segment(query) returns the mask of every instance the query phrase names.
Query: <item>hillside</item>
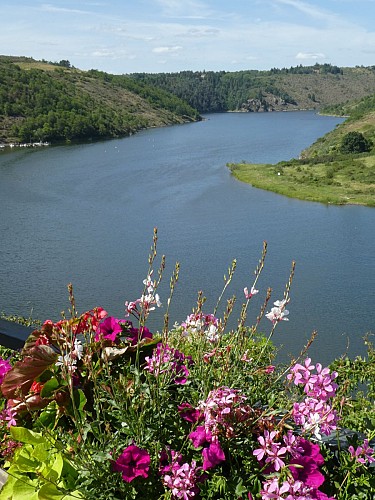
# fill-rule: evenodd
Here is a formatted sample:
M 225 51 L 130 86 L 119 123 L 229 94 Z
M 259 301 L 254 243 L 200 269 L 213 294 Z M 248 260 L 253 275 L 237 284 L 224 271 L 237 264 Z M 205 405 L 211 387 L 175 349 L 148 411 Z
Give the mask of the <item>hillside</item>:
M 143 82 L 136 82 L 129 77 L 112 75 L 94 70 L 85 72 L 71 67 L 68 60 L 65 65 L 36 61 L 29 58 L 17 58 L 0 56 L 0 143 L 43 141 L 65 141 L 95 139 L 125 136 L 142 129 L 192 121 L 200 119 L 198 112 L 180 99 L 164 90 L 154 88 Z
M 309 159 L 330 155 L 334 155 L 338 153 L 344 136 L 351 132 L 360 132 L 369 140 L 375 144 L 375 94 L 356 101 L 355 100 L 340 106 L 330 106 L 322 110 L 324 112 L 348 117 L 345 121 L 323 137 L 319 139 L 309 147 L 301 153 L 301 157 Z
M 144 82 L 164 89 L 187 101 L 191 105 L 202 113 L 224 111 L 270 111 L 312 109 L 319 110 L 324 107 L 340 104 L 369 95 L 375 92 L 375 66 L 367 67 L 341 68 L 327 64 L 317 65 L 306 67 L 299 66 L 294 68 L 274 69 L 269 71 L 211 72 L 197 72 L 187 71 L 178 73 L 158 74 L 137 73 L 130 76 L 139 82 Z
M 336 108 L 338 114 L 349 115 L 345 121 L 301 153 L 300 158 L 280 162 L 276 165 L 252 164 L 233 164 L 229 165 L 232 174 L 238 179 L 255 187 L 275 192 L 287 196 L 304 200 L 335 204 L 358 204 L 375 207 L 375 95 L 358 100 Z M 363 147 L 358 149 L 358 139 Z

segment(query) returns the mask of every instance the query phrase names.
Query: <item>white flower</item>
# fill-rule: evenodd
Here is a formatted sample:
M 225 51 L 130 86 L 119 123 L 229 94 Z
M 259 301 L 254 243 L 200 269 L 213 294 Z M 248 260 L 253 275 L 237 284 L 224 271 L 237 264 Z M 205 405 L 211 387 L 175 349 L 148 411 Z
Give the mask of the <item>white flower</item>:
M 81 341 L 76 339 L 75 339 L 74 343 L 74 347 L 73 354 L 75 354 L 78 359 L 81 360 L 83 351 L 83 346 Z
M 265 315 L 268 319 L 274 323 L 282 320 L 286 321 L 290 320 L 284 316 L 289 315 L 289 311 L 285 309 L 283 310 L 282 311 L 280 307 L 273 307 L 270 312 Z
M 207 330 L 205 331 L 207 339 L 211 342 L 217 342 L 219 339 L 218 329 L 215 325 L 211 324 Z
M 250 299 L 251 297 L 259 292 L 259 290 L 255 289 L 254 286 L 252 286 L 249 294 L 248 289 L 246 286 L 244 289 L 244 294 L 246 299 Z

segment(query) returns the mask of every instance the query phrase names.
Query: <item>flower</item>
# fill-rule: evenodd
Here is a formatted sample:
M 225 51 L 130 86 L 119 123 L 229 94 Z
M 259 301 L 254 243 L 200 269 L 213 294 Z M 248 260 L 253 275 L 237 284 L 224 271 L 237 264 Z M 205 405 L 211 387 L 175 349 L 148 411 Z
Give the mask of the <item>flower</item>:
M 189 375 L 189 371 L 184 363 L 192 364 L 191 356 L 186 356 L 176 349 L 170 347 L 166 344 L 159 343 L 153 351 L 152 357 L 145 357 L 146 365 L 144 369 L 150 372 L 156 377 L 163 373 L 169 373 L 171 377 L 171 381 L 177 384 L 181 385 L 185 384 Z
M 203 332 L 209 342 L 214 343 L 218 342 L 219 338 L 219 320 L 212 314 L 205 314 L 201 312 L 197 313 L 193 313 L 188 316 L 185 321 L 180 324 L 184 329 L 184 334 L 189 336 L 189 333 Z
M 255 289 L 254 286 L 252 286 L 250 292 L 249 292 L 247 287 L 244 288 L 244 294 L 246 299 L 250 299 L 251 297 L 259 292 L 259 290 Z
M 220 387 L 210 392 L 206 400 L 199 403 L 198 409 L 203 412 L 205 423 L 205 429 L 212 434 L 214 440 L 218 439 L 219 434 L 223 433 L 227 437 L 232 437 L 234 434 L 233 422 L 239 419 L 235 411 L 240 404 L 247 399 L 245 396 L 241 394 L 241 390 L 228 388 L 229 387 Z
M 129 483 L 137 477 L 147 478 L 150 464 L 150 457 L 147 451 L 135 445 L 129 445 L 122 453 L 112 464 L 113 471 L 122 473 L 122 477 L 124 481 Z
M 186 402 L 179 405 L 178 408 L 179 415 L 186 421 L 190 423 L 195 423 L 199 421 L 202 417 L 202 413 L 198 410 L 193 407 L 193 406 Z
M 133 327 L 131 322 L 127 322 L 129 327 L 129 328 L 124 335 L 127 340 L 132 344 L 130 345 L 135 345 L 139 342 L 144 339 L 152 339 L 153 335 L 147 327 L 143 326 L 139 328 L 135 328 Z
M 96 331 L 95 337 L 95 341 L 100 341 L 101 338 L 107 339 L 113 342 L 116 340 L 117 335 L 122 332 L 122 328 L 121 323 L 126 323 L 126 319 L 118 319 L 114 317 L 106 317 L 99 325 Z
M 320 448 L 319 445 L 313 443 L 303 438 L 299 438 L 298 443 L 303 451 L 300 455 L 293 458 L 293 462 L 289 466 L 295 480 L 301 481 L 306 485 L 313 488 L 319 488 L 323 483 L 325 479 L 323 475 L 319 470 L 319 467 L 324 464 L 324 459 L 320 452 Z
M 207 431 L 204 426 L 198 426 L 195 431 L 191 432 L 189 435 L 190 440 L 195 448 L 203 447 L 202 453 L 203 461 L 203 470 L 207 470 L 214 467 L 225 460 L 225 455 L 218 440 L 213 441 L 211 432 Z
M 284 316 L 286 316 L 290 313 L 289 312 L 285 307 L 285 306 L 287 302 L 286 300 L 278 300 L 273 303 L 275 307 L 271 308 L 271 311 L 264 315 L 268 318 L 268 319 L 274 323 L 276 323 L 282 320 L 286 321 L 290 320 Z
M 168 487 L 172 492 L 173 498 L 187 500 L 195 496 L 199 493 L 199 489 L 196 483 L 200 479 L 199 474 L 200 476 L 201 467 L 197 467 L 197 463 L 193 460 L 191 464 L 187 463 L 182 464 L 179 468 L 173 466 L 169 474 L 164 475 L 163 480 L 164 485 Z
M 5 359 L 0 358 L 0 385 L 1 385 L 4 379 L 7 372 L 11 370 L 12 367 L 8 360 L 3 360 Z
M 374 449 L 369 447 L 369 444 L 368 439 L 365 439 L 363 445 L 356 448 L 355 451 L 353 446 L 349 446 L 348 450 L 352 457 L 356 459 L 359 463 L 363 464 L 370 463 L 374 463 L 375 461 L 375 456 L 374 458 L 375 451 Z

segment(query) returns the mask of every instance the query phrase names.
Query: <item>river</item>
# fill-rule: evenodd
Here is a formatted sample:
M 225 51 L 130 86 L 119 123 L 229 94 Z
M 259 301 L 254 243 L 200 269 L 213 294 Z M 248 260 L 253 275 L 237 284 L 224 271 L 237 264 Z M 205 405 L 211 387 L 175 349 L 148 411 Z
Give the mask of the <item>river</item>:
M 171 322 L 184 320 L 194 306 L 198 289 L 208 298 L 204 309 L 209 313 L 215 304 L 232 259 L 237 258 L 237 271 L 226 297 L 237 294 L 239 304 L 243 298 L 243 288 L 251 285 L 264 240 L 269 244 L 265 268 L 257 286 L 261 292 L 252 299 L 248 324 L 254 322 L 268 286 L 273 287 L 273 300 L 282 298 L 292 260 L 296 260 L 296 271 L 291 293 L 289 321 L 280 323 L 273 337 L 282 358 L 297 354 L 315 329 L 319 334 L 311 349 L 311 355 L 324 363 L 348 350 L 352 355 L 364 352 L 362 337 L 374 328 L 373 321 L 375 254 L 375 209 L 356 206 L 337 207 L 295 200 L 253 188 L 232 178 L 226 166 L 226 162 L 275 162 L 299 156 L 300 151 L 340 122 L 340 118 L 319 116 L 311 112 L 245 114 L 235 113 L 207 115 L 202 122 L 144 131 L 131 137 L 103 142 L 7 152 L 0 152 L 0 187 L 1 207 L 0 230 L 0 310 L 40 318 L 58 319 L 61 310 L 68 310 L 66 284 L 73 283 L 79 312 L 100 304 L 117 317 L 123 317 L 125 300 L 133 300 L 140 296 L 148 266 L 147 262 L 154 226 L 159 230 L 159 255 L 166 254 L 167 264 L 160 292 L 162 302 L 166 302 L 170 274 L 177 259 L 181 266 L 180 278 L 171 307 Z M 155 329 L 160 327 L 163 310 L 156 310 L 149 326 Z M 268 332 L 272 324 L 264 318 L 259 329 Z

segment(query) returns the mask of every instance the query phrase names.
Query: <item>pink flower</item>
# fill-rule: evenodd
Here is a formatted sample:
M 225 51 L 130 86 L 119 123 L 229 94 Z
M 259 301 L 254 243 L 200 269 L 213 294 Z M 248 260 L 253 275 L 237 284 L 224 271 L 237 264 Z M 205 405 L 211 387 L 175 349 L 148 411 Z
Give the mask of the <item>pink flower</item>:
M 125 323 L 127 321 L 123 319 L 120 320 L 114 317 L 108 317 L 101 322 L 97 328 L 95 336 L 95 341 L 100 341 L 101 338 L 107 339 L 113 342 L 116 340 L 117 335 L 122 332 L 122 328 L 121 323 Z
M 134 445 L 129 445 L 122 453 L 112 465 L 113 471 L 122 473 L 122 477 L 124 481 L 129 483 L 137 477 L 147 478 L 150 462 L 150 457 L 147 451 L 140 448 Z
M 171 490 L 172 498 L 177 499 L 189 500 L 194 497 L 200 492 L 197 483 L 200 479 L 201 467 L 197 467 L 196 462 L 193 460 L 191 464 L 185 463 L 178 467 L 172 467 L 172 468 L 169 474 L 164 475 L 163 480 L 163 484 Z
M 222 433 L 228 437 L 233 437 L 234 433 L 233 423 L 238 420 L 238 414 L 237 410 L 242 413 L 241 403 L 247 399 L 242 393 L 241 395 L 241 390 L 233 389 L 223 386 L 211 391 L 205 401 L 201 401 L 198 407 L 199 410 L 203 412 L 205 429 L 213 434 L 213 440 L 217 439 L 220 433 Z
M 324 459 L 320 452 L 320 448 L 318 445 L 314 444 L 307 440 L 300 438 L 299 443 L 303 450 L 303 454 L 293 459 L 293 463 L 290 465 L 290 469 L 294 478 L 313 488 L 319 488 L 323 483 L 325 479 L 323 475 L 319 470 L 319 467 L 324 464 Z M 298 466 L 299 465 L 301 467 L 293 467 L 294 464 Z
M 7 372 L 11 370 L 12 367 L 8 360 L 3 360 L 5 359 L 0 358 L 0 385 L 1 385 L 4 379 Z
M 166 344 L 159 343 L 153 351 L 152 357 L 147 356 L 145 359 L 146 363 L 145 370 L 151 372 L 155 377 L 159 377 L 163 373 L 169 373 L 172 382 L 181 385 L 185 384 L 189 375 L 189 372 L 185 364 L 192 365 L 192 360 L 190 356 L 186 356 L 181 352 L 176 349 L 170 347 Z
M 131 345 L 135 345 L 142 340 L 148 338 L 148 339 L 152 339 L 153 335 L 147 327 L 143 326 L 138 329 L 139 328 L 133 328 L 131 323 L 129 321 L 128 324 L 130 326 L 130 330 L 124 334 L 128 341 L 130 341 Z
M 374 449 L 373 449 L 369 447 L 369 443 L 367 439 L 365 439 L 363 445 L 364 446 L 359 446 L 355 451 L 353 447 L 354 446 L 349 446 L 348 450 L 353 458 L 356 458 L 357 461 L 362 464 L 370 463 L 374 463 L 375 462 L 374 453 L 375 453 Z
M 7 427 L 9 428 L 12 426 L 16 426 L 17 422 L 15 418 L 17 415 L 17 411 L 10 407 L 8 407 L 4 409 L 4 410 L 0 415 L 0 419 L 1 419 L 7 422 Z

